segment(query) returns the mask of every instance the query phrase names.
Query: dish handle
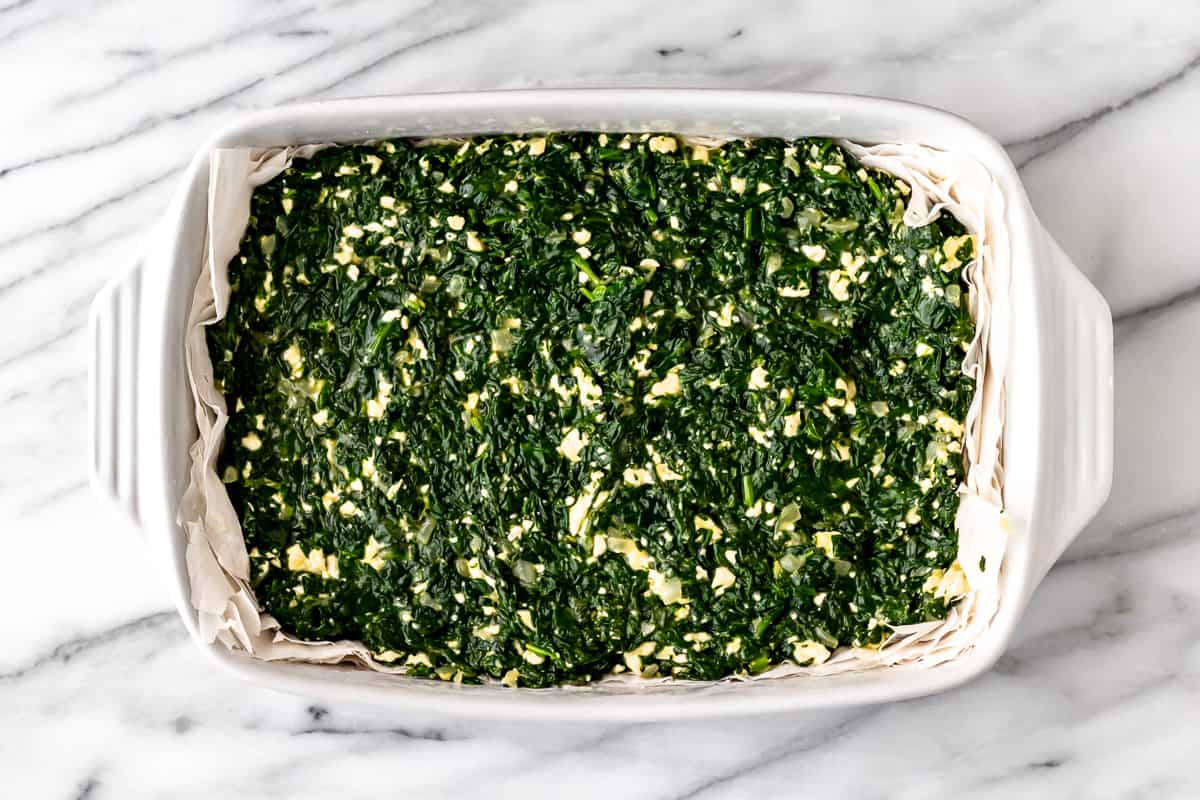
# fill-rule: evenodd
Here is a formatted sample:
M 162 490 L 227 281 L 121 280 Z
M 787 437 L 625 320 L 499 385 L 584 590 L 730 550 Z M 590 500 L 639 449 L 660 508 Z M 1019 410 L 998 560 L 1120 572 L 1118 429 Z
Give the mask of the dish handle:
M 1098 290 L 1087 280 L 1053 238 L 1047 234 L 1045 238 L 1047 253 L 1056 268 L 1058 284 L 1056 310 L 1060 325 L 1055 380 L 1050 382 L 1050 403 L 1057 407 L 1058 424 L 1062 426 L 1062 451 L 1056 454 L 1060 493 L 1053 500 L 1058 506 L 1051 512 L 1055 525 L 1040 558 L 1044 574 L 1099 511 L 1109 496 L 1112 482 L 1114 430 L 1113 403 L 1113 380 L 1114 362 L 1112 317 L 1108 304 Z
M 89 343 L 89 475 L 92 488 L 107 498 L 135 525 L 140 522 L 137 486 L 137 440 L 138 328 L 143 260 L 139 259 L 105 284 L 92 301 L 88 321 Z

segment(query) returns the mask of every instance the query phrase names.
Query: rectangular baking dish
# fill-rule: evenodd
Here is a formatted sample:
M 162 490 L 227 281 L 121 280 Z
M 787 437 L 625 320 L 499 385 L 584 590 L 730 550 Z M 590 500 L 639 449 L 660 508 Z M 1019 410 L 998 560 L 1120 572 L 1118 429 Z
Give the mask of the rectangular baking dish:
M 90 466 L 93 485 L 113 500 L 141 530 L 169 582 L 181 617 L 196 644 L 222 668 L 259 684 L 329 700 L 352 700 L 409 709 L 508 718 L 641 720 L 768 712 L 897 700 L 944 690 L 980 674 L 1001 655 L 1038 582 L 1104 501 L 1110 488 L 1112 449 L 1112 324 L 1108 306 L 1041 226 L 1030 206 L 1014 166 L 998 143 L 959 117 L 930 108 L 877 98 L 817 93 L 642 89 L 638 90 L 544 90 L 377 97 L 288 106 L 247 115 L 211 138 L 194 157 L 141 259 L 102 289 L 91 307 Z M 1001 577 L 1001 606 L 988 631 L 961 658 L 934 668 L 903 666 L 839 675 L 714 684 L 535 690 L 453 684 L 378 674 L 364 669 L 257 660 L 201 640 L 189 595 L 184 533 L 176 521 L 196 430 L 184 366 L 184 329 L 201 262 L 207 219 L 209 160 L 214 147 L 263 147 L 329 141 L 347 143 L 378 138 L 547 130 L 652 131 L 739 136 L 831 136 L 867 143 L 912 141 L 969 155 L 989 169 L 1004 196 L 1013 249 L 1011 370 L 1006 382 L 1007 420 L 1003 447 L 1009 544 Z

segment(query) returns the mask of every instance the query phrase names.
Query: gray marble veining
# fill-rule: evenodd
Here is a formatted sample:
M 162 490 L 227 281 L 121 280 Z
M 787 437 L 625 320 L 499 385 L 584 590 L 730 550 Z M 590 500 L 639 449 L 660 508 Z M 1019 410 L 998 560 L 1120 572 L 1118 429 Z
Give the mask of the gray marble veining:
M 328 796 L 339 789 L 442 796 L 533 797 L 572 786 L 570 797 L 682 798 L 803 796 L 892 797 L 1200 797 L 1194 755 L 1200 748 L 1200 427 L 1195 420 L 1200 332 L 1196 127 L 1200 120 L 1200 5 L 1169 0 L 1101 6 L 1081 0 L 864 3 L 613 2 L 233 2 L 171 5 L 145 1 L 6 0 L 0 7 L 0 474 L 0 601 L 0 767 L 6 795 L 84 797 Z M 1007 144 L 1044 224 L 1107 297 L 1116 318 L 1116 472 L 1112 498 L 1039 589 L 1009 652 L 988 675 L 948 694 L 894 705 L 755 720 L 623 726 L 536 726 L 411 718 L 360 707 L 327 707 L 238 684 L 213 670 L 188 642 L 137 537 L 85 490 L 86 310 L 94 291 L 136 255 L 188 158 L 206 135 L 239 111 L 299 99 L 417 91 L 547 85 L 694 85 L 854 91 L 931 103 L 965 115 Z

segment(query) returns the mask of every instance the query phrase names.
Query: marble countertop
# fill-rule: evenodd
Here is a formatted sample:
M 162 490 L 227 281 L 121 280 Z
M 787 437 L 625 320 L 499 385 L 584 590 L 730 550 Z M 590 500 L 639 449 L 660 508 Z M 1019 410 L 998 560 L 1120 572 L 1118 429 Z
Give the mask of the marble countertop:
M 1200 305 L 1195 129 L 1200 120 L 1200 5 L 1164 0 L 1099 7 L 1085 0 L 897 3 L 564 2 L 517 0 L 472 3 L 357 0 L 166 4 L 149 1 L 0 0 L 0 420 L 0 541 L 4 553 L 0 600 L 0 776 L 12 797 L 270 796 L 325 797 L 341 788 L 422 796 L 689 798 L 799 795 L 918 798 L 934 796 L 1200 797 L 1195 755 L 1200 749 L 1200 426 L 1195 423 Z M 533 726 L 425 718 L 352 706 L 328 706 L 240 684 L 213 670 L 189 641 L 134 532 L 90 493 L 86 484 L 86 314 L 93 293 L 132 258 L 201 139 L 241 111 L 298 99 L 436 90 L 551 85 L 679 85 L 852 91 L 927 102 L 967 116 L 1009 146 L 1041 220 L 1107 297 L 1116 318 L 1116 471 L 1112 498 L 1040 587 L 1008 653 L 989 674 L 947 694 L 893 705 L 758 719 L 678 724 Z

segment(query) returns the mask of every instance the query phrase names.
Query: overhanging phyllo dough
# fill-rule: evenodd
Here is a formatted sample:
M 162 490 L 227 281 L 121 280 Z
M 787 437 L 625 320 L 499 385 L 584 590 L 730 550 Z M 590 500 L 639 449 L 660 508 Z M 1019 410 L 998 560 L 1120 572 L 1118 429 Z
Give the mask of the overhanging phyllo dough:
M 357 640 L 380 661 L 420 675 L 533 687 L 583 681 L 617 673 L 704 680 L 762 672 L 777 664 L 820 665 L 841 648 L 880 648 L 894 628 L 939 620 L 968 589 L 955 526 L 963 468 L 964 425 L 977 387 L 961 366 L 975 335 L 962 269 L 976 256 L 976 241 L 952 215 L 906 224 L 910 185 L 859 164 L 833 141 L 760 139 L 705 145 L 673 136 L 578 133 L 328 148 L 294 164 L 253 192 L 249 227 L 228 273 L 232 289 L 226 318 L 208 329 L 209 354 L 230 416 L 218 467 L 244 532 L 253 597 L 290 634 L 302 640 Z

